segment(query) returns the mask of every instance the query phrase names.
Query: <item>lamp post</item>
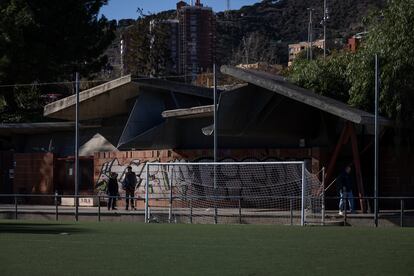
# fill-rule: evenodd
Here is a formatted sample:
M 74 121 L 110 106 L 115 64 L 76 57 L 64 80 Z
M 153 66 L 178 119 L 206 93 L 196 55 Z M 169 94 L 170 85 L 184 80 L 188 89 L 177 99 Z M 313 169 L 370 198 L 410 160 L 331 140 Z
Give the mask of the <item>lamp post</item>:
M 216 68 L 216 64 L 214 64 L 213 67 L 213 77 L 214 87 L 213 91 L 214 95 L 213 94 L 214 108 L 214 150 L 213 148 L 214 154 L 213 152 L 214 158 L 214 177 L 213 182 L 214 194 L 215 198 L 214 200 L 215 204 L 214 213 L 214 223 L 217 224 L 217 203 L 216 205 L 217 197 L 216 199 L 217 193 L 217 164 L 216 166 L 217 158 L 217 101 L 216 97 L 217 89 L 217 83 Z
M 379 138 L 378 111 L 379 107 L 380 79 L 380 68 L 378 53 L 375 56 L 375 150 L 374 173 L 374 223 L 377 228 L 378 224 L 378 168 L 379 148 Z
M 329 17 L 327 5 L 327 0 L 324 0 L 324 8 L 323 25 L 324 41 L 323 45 L 324 55 L 324 59 L 326 59 L 326 54 L 327 50 L 326 47 L 326 43 L 327 35 L 326 37 L 327 27 L 327 22 L 329 19 Z
M 312 51 L 313 33 L 313 10 L 315 9 L 309 8 L 308 7 L 309 15 L 308 33 L 308 59 L 311 60 L 313 59 L 312 54 L 313 56 Z
M 75 123 L 75 168 L 74 172 L 75 180 L 75 217 L 76 221 L 78 221 L 79 197 L 78 199 L 79 190 L 78 192 L 79 186 L 79 74 L 80 73 L 76 72 L 75 81 L 76 100 Z

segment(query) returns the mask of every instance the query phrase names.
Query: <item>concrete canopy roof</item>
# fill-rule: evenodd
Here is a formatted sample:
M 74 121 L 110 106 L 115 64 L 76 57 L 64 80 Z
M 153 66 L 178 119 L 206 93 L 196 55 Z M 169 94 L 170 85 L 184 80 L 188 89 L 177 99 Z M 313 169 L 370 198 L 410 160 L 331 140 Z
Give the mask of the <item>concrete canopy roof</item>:
M 128 108 L 126 100 L 136 97 L 138 94 L 137 86 L 131 81 L 131 76 L 126 76 L 121 78 L 111 81 L 79 93 L 80 109 L 80 117 L 84 120 L 94 119 L 123 114 Z M 75 116 L 76 95 L 72 95 L 66 98 L 50 103 L 44 107 L 44 116 L 57 119 L 68 120 L 74 120 Z
M 44 122 L 40 123 L 27 123 L 5 124 L 0 124 L 0 135 L 23 134 L 37 134 L 54 132 L 67 131 L 74 131 L 75 126 L 75 122 Z M 99 128 L 101 125 L 87 125 L 81 124 L 81 129 Z
M 357 124 L 369 125 L 373 125 L 376 117 L 372 114 L 352 107 L 342 102 L 323 96 L 317 94 L 311 91 L 301 88 L 290 83 L 280 76 L 258 71 L 238 68 L 230 66 L 221 66 L 221 72 L 223 73 L 265 89 L 272 91 L 281 95 L 331 114 Z M 379 123 L 382 125 L 392 125 L 391 121 L 380 116 Z
M 209 117 L 213 116 L 214 109 L 214 105 L 208 105 L 206 106 L 202 106 L 194 107 L 186 109 L 181 109 L 169 110 L 162 112 L 162 117 L 165 118 L 170 118 L 174 117 L 182 119 L 195 118 Z
M 155 89 L 166 92 L 174 92 L 186 95 L 195 96 L 208 99 L 212 99 L 212 89 L 205 88 L 159 79 L 137 79 L 133 80 L 130 75 L 108 82 L 90 89 L 80 92 L 80 116 L 83 120 L 87 120 L 110 117 L 129 113 L 130 109 L 129 101 L 139 96 L 141 87 Z M 57 119 L 68 120 L 74 120 L 75 114 L 76 96 L 72 95 L 65 98 L 46 105 L 44 109 L 44 116 Z

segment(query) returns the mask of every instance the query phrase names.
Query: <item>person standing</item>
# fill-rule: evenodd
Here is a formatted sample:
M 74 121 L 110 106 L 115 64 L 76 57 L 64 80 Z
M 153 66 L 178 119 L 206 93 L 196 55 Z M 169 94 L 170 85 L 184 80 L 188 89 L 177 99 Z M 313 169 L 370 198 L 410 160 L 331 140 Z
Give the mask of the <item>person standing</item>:
M 113 172 L 112 172 L 109 179 L 107 188 L 108 202 L 108 210 L 113 209 L 111 210 L 116 210 L 116 197 L 118 196 L 119 190 L 118 192 L 119 189 L 117 177 L 118 176 L 117 173 Z
M 343 212 L 346 212 L 345 207 L 345 198 L 347 199 L 348 205 L 352 214 L 355 210 L 354 209 L 354 200 L 352 190 L 352 181 L 351 172 L 352 170 L 350 166 L 346 166 L 342 173 L 340 175 L 338 181 L 338 187 L 340 199 L 339 204 L 339 215 L 343 215 Z
M 135 172 L 132 171 L 132 167 L 128 165 L 127 170 L 127 172 L 126 172 L 123 184 L 123 189 L 125 190 L 126 194 L 126 206 L 125 210 L 128 210 L 129 206 L 129 203 L 131 203 L 131 209 L 135 210 L 134 199 L 135 193 L 135 189 L 137 182 L 137 178 Z

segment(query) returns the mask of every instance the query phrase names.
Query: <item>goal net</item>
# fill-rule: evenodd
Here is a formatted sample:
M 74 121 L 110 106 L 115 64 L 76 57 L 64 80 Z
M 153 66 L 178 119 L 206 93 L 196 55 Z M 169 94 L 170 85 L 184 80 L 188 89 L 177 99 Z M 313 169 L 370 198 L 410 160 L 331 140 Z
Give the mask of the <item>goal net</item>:
M 305 169 L 304 162 L 231 162 L 229 163 L 147 163 L 145 185 L 145 222 L 196 223 L 252 223 L 275 224 L 299 224 L 322 223 L 322 195 L 323 187 L 317 176 L 310 173 Z

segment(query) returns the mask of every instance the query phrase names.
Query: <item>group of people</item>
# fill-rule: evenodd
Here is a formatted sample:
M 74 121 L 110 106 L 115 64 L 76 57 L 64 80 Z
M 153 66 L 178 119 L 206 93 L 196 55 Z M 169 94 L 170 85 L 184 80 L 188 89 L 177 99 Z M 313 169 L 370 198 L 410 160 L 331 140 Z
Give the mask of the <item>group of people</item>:
M 126 203 L 125 210 L 128 210 L 131 205 L 131 210 L 135 210 L 134 198 L 136 183 L 137 185 L 137 177 L 131 166 L 128 166 L 124 179 L 122 182 L 122 189 L 125 190 L 125 197 Z M 116 200 L 119 195 L 118 174 L 111 171 L 109 180 L 107 185 L 108 205 L 108 210 L 116 210 Z

